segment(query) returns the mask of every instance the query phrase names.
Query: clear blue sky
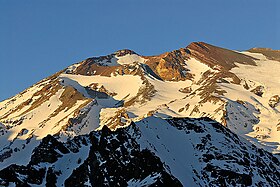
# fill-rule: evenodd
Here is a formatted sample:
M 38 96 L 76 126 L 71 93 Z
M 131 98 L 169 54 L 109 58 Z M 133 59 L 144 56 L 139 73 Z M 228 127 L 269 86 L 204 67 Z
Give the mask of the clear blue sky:
M 0 100 L 5 99 L 21 91 L 45 77 L 50 75 L 62 69 L 75 62 L 80 61 L 88 57 L 108 54 L 120 49 L 129 48 L 143 55 L 153 55 L 187 46 L 191 41 L 203 41 L 226 48 L 241 50 L 253 47 L 265 47 L 280 49 L 280 0 L 195 0 L 191 1 L 185 0 L 82 0 L 0 0 Z

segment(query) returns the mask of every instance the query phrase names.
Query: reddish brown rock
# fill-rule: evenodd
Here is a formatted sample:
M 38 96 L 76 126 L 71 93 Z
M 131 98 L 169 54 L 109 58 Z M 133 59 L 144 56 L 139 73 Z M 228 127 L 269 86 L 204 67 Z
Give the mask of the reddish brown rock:
M 187 48 L 190 52 L 190 55 L 195 58 L 215 69 L 215 68 L 221 70 L 229 70 L 237 66 L 236 63 L 251 65 L 255 65 L 254 58 L 251 57 L 234 51 L 218 47 L 202 42 L 194 42 L 190 44 Z

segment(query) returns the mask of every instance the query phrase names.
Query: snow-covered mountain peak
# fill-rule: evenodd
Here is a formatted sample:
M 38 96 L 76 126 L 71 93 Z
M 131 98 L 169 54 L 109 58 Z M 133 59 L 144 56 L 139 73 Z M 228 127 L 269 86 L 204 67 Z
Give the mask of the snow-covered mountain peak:
M 127 55 L 133 55 L 134 54 L 139 56 L 135 51 L 128 49 L 121 49 L 123 50 L 119 50 L 114 53 L 117 57 L 119 57 Z
M 148 181 L 168 181 L 175 185 L 188 183 L 180 173 L 185 170 L 172 159 L 184 162 L 183 158 L 179 156 L 168 140 L 167 132 L 173 133 L 174 144 L 179 144 L 183 141 L 200 141 L 194 136 L 185 136 L 193 130 L 196 133 L 208 132 L 211 137 L 216 133 L 206 125 L 222 124 L 226 130 L 219 130 L 219 137 L 223 138 L 232 132 L 236 133 L 240 139 L 233 138 L 229 146 L 234 146 L 235 140 L 240 145 L 253 146 L 248 141 L 254 144 L 259 148 L 250 149 L 253 155 L 263 149 L 275 154 L 280 153 L 280 88 L 279 75 L 280 63 L 278 59 L 279 51 L 255 48 L 244 52 L 239 52 L 225 49 L 201 42 L 194 42 L 186 47 L 154 56 L 141 56 L 130 50 L 120 50 L 107 56 L 93 57 L 72 65 L 61 71 L 35 84 L 19 94 L 0 103 L 0 169 L 5 169 L 13 172 L 18 171 L 18 165 L 29 165 L 20 169 L 32 171 L 43 171 L 57 178 L 56 184 L 72 184 L 74 179 L 78 175 L 75 171 L 83 170 L 87 171 L 89 176 L 80 180 L 88 184 L 92 182 L 91 176 L 93 167 L 89 163 L 96 158 L 101 164 L 109 161 L 99 153 L 92 150 L 89 145 L 94 146 L 108 146 L 116 151 L 117 156 L 123 151 L 127 151 L 121 161 L 126 167 L 129 162 L 139 162 L 127 156 L 134 150 L 127 147 L 137 147 L 139 154 L 146 158 L 158 159 L 156 170 L 147 170 L 146 174 L 137 179 L 127 175 L 126 180 L 127 184 L 143 184 Z M 230 168 L 250 184 L 258 184 L 260 178 L 265 178 L 262 173 L 256 170 L 254 166 L 231 165 Z M 227 163 L 217 164 L 223 161 L 213 161 L 204 171 L 196 168 L 197 175 L 193 177 L 197 180 L 202 180 L 200 171 L 204 177 L 211 168 L 216 171 L 215 175 L 221 178 L 227 167 Z M 30 184 L 42 184 L 50 179 L 40 178 L 41 183 L 18 178 L 8 179 L 2 175 L 0 170 L 0 178 L 5 178 L 5 181 L 26 181 Z M 68 163 L 71 169 L 67 170 L 60 175 L 56 174 L 64 162 Z M 51 149 L 50 160 L 46 157 L 46 161 L 42 162 L 37 160 L 47 154 L 44 149 Z M 213 157 L 208 155 L 195 162 L 203 165 Z M 211 145 L 222 147 L 223 142 L 211 139 Z M 257 159 L 248 156 L 242 152 L 246 158 L 254 163 Z M 275 163 L 273 156 L 268 156 L 264 159 Z M 162 161 L 169 163 L 169 169 L 162 165 Z M 203 137 L 209 136 L 205 133 L 201 138 L 201 142 L 206 141 Z M 240 146 L 234 151 L 238 152 L 245 147 Z M 246 170 L 254 170 L 255 174 L 250 174 Z M 211 182 L 216 181 L 210 177 L 206 181 Z M 46 166 L 45 162 L 50 162 L 54 164 Z M 242 184 L 238 178 L 234 182 Z M 133 141 L 128 138 L 122 139 L 122 137 L 132 137 Z M 37 155 L 35 161 L 31 155 Z M 189 184 L 198 184 L 195 180 Z M 54 150 L 48 145 L 55 145 Z M 17 176 L 25 175 L 19 172 Z M 273 182 L 277 178 L 273 175 Z M 119 144 L 112 143 L 118 140 Z M 82 154 L 80 158 L 77 153 Z

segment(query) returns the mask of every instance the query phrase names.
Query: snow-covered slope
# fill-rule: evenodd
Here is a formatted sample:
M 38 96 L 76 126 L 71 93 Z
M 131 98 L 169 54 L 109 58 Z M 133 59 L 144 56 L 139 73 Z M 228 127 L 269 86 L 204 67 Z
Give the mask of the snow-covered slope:
M 269 60 L 264 55 L 256 53 L 244 52 L 244 54 L 251 56 L 257 59 L 256 62 L 256 66 L 242 65 L 243 64 L 237 65 L 240 67 L 233 68 L 231 71 L 241 79 L 241 85 L 231 85 L 223 83 L 218 84 L 228 93 L 224 94 L 226 99 L 229 100 L 227 107 L 228 117 L 227 123 L 229 128 L 234 132 L 240 135 L 244 135 L 254 141 L 258 140 L 258 144 L 263 144 L 260 146 L 267 148 L 270 152 L 280 153 L 280 111 L 279 101 L 280 89 L 280 76 L 278 72 L 280 68 L 280 61 Z M 233 102 L 231 101 L 239 101 L 239 103 Z
M 139 124 L 140 128 L 148 117 L 153 116 L 158 118 L 148 118 L 150 123 L 159 118 L 169 119 L 176 117 L 184 118 L 189 117 L 194 118 L 207 117 L 221 124 L 241 137 L 240 141 L 250 146 L 247 141 L 274 154 L 280 154 L 280 78 L 278 72 L 280 68 L 279 51 L 255 48 L 244 52 L 238 52 L 225 49 L 201 42 L 195 42 L 184 48 L 155 56 L 142 56 L 130 50 L 121 50 L 107 56 L 95 57 L 76 63 L 57 73 L 35 84 L 19 94 L 0 103 L 0 170 L 8 167 L 12 164 L 27 165 L 32 159 L 31 157 L 46 137 L 52 138 L 59 142 L 68 143 L 77 137 L 88 137 L 91 132 L 98 132 L 107 127 L 111 130 L 116 131 L 121 128 L 130 129 L 130 124 Z M 131 186 L 164 179 L 170 182 L 185 184 L 198 184 L 192 179 L 203 180 L 194 176 L 181 176 L 188 165 L 184 165 L 176 147 L 171 148 L 171 143 L 182 142 L 189 147 L 187 137 L 181 137 L 182 132 L 177 129 L 175 134 L 166 136 L 168 131 L 148 131 L 147 137 L 151 133 L 157 133 L 157 137 L 162 137 L 161 143 L 149 142 L 153 139 L 134 138 L 142 149 L 152 151 L 163 163 L 169 163 L 169 170 L 162 166 L 159 172 L 150 173 L 140 180 L 132 177 L 128 182 Z M 64 163 L 71 164 L 78 157 L 75 151 L 57 162 L 50 172 L 58 168 Z M 57 181 L 62 185 L 79 165 L 75 163 L 71 169 L 63 171 Z M 160 150 L 161 144 L 166 147 L 170 147 L 172 155 L 167 158 L 168 152 L 157 153 L 154 147 Z M 84 156 L 78 163 L 82 163 L 88 156 L 90 148 L 84 143 L 82 147 Z M 168 178 L 165 170 L 174 171 Z M 177 163 L 171 163 L 173 158 L 180 161 Z M 159 122 L 163 126 L 170 122 Z M 145 129 L 140 129 L 141 133 L 146 134 Z M 181 152 L 187 155 L 193 152 Z M 215 140 L 212 144 L 219 144 Z M 190 159 L 197 159 L 190 156 Z M 169 137 L 174 137 L 174 141 Z M 194 137 L 191 141 L 195 141 Z
M 88 186 L 207 186 L 280 186 L 280 175 L 279 160 L 270 153 L 256 147 L 244 139 L 239 137 L 220 124 L 208 118 L 193 119 L 181 118 L 175 118 L 166 120 L 154 117 L 149 117 L 113 132 L 105 127 L 100 131 L 94 131 L 88 135 L 80 135 L 64 143 L 60 142 L 50 135 L 44 138 L 40 144 L 34 151 L 28 166 L 11 165 L 0 172 L 1 184 L 9 185 L 13 184 L 20 185 Z

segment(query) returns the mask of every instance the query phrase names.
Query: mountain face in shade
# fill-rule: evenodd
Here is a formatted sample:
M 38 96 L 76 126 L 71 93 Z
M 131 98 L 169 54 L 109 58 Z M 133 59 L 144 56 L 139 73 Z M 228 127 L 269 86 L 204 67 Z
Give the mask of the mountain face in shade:
M 240 138 L 225 127 L 209 118 L 200 118 L 196 119 L 182 118 L 163 119 L 154 117 L 148 117 L 125 128 L 120 128 L 112 132 L 106 125 L 99 131 L 93 131 L 86 135 L 79 135 L 72 139 L 62 143 L 50 135 L 44 137 L 39 145 L 35 148 L 28 164 L 23 166 L 13 164 L 1 171 L 2 184 L 13 182 L 18 185 L 42 185 L 51 186 L 55 184 L 59 186 L 147 186 L 234 186 L 238 185 L 245 186 L 278 186 L 280 178 L 279 174 L 279 160 L 271 154 Z
M 280 146 L 280 76 L 278 72 L 280 68 L 279 51 L 265 48 L 253 48 L 248 51 L 241 52 L 225 49 L 201 42 L 194 42 L 186 47 L 156 56 L 142 56 L 129 49 L 120 50 L 110 55 L 90 58 L 75 64 L 37 83 L 20 93 L 0 103 L 0 184 L 6 186 L 16 185 L 21 186 L 155 186 L 280 186 L 280 164 L 279 160 Z

